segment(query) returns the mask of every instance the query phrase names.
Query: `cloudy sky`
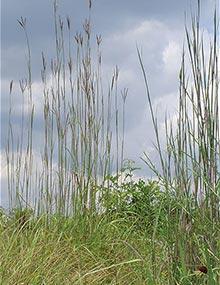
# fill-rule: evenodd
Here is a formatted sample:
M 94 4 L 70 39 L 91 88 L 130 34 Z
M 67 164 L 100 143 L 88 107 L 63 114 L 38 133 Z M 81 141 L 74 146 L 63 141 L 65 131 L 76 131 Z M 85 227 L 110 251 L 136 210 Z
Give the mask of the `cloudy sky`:
M 148 77 L 150 89 L 154 107 L 157 111 L 159 123 L 162 126 L 166 110 L 172 118 L 176 109 L 178 97 L 178 73 L 180 65 L 181 53 L 184 40 L 184 24 L 185 20 L 184 13 L 188 15 L 186 19 L 187 24 L 190 17 L 190 10 L 195 11 L 197 0 L 135 0 L 94 0 L 92 7 L 92 22 L 94 34 L 102 34 L 103 78 L 110 78 L 116 64 L 120 69 L 119 83 L 120 89 L 125 87 L 129 89 L 126 108 L 126 141 L 125 146 L 127 158 L 135 160 L 142 169 L 139 175 L 146 176 L 150 175 L 149 171 L 140 159 L 144 150 L 156 157 L 153 147 L 154 137 L 143 80 L 137 54 L 136 45 L 141 49 Z M 42 50 L 51 59 L 54 51 L 53 0 L 23 0 L 19 1 L 8 0 L 2 1 L 1 14 L 1 160 L 2 166 L 1 181 L 2 189 L 5 188 L 6 175 L 4 153 L 7 124 L 9 85 L 12 78 L 15 83 L 26 76 L 25 54 L 26 50 L 24 35 L 17 21 L 22 16 L 27 19 L 27 24 L 32 56 L 33 80 L 35 86 L 40 85 L 41 55 Z M 73 33 L 81 30 L 82 24 L 88 13 L 88 0 L 64 0 L 59 2 L 59 14 L 63 17 L 70 16 L 72 25 Z M 212 16 L 215 0 L 202 0 L 202 27 L 207 37 L 211 31 L 212 23 Z M 2 191 L 2 201 L 5 199 Z

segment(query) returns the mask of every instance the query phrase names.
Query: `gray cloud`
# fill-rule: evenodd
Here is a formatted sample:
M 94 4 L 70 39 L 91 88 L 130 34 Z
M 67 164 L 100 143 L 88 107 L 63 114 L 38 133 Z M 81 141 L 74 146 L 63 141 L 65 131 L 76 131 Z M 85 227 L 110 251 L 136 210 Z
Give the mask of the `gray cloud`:
M 33 74 L 35 78 L 39 78 L 40 74 L 41 51 L 44 51 L 47 55 L 52 57 L 54 52 L 54 34 L 53 11 L 53 0 L 41 0 L 37 1 L 31 0 L 23 0 L 22 3 L 18 1 L 8 0 L 2 3 L 1 19 L 2 25 L 1 42 L 2 64 L 2 78 L 17 78 L 25 73 L 24 54 L 26 47 L 23 33 L 17 21 L 21 16 L 27 18 L 27 26 L 31 44 L 33 67 Z M 136 1 L 98 0 L 94 2 L 92 13 L 92 19 L 95 32 L 102 34 L 104 39 L 113 33 L 117 31 L 122 34 L 142 21 L 156 19 L 174 27 L 183 27 L 184 19 L 184 11 L 189 10 L 189 6 L 195 6 L 196 1 L 185 0 L 181 1 L 171 0 L 163 1 L 159 0 L 153 1 L 146 1 L 142 0 Z M 87 4 L 87 0 L 81 1 L 82 0 L 69 1 L 58 1 L 59 7 L 59 14 L 65 18 L 68 14 L 71 18 L 73 31 L 81 30 L 81 26 L 88 13 Z M 204 11 L 210 10 L 213 0 L 203 0 Z M 117 46 L 110 52 L 117 52 Z M 120 64 L 120 60 L 115 63 Z M 132 38 L 130 44 L 132 46 Z

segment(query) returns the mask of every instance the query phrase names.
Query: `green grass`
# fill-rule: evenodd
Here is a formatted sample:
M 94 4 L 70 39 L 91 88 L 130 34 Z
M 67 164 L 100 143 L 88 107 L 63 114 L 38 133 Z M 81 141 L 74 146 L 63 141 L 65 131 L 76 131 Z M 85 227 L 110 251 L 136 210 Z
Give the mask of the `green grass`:
M 70 218 L 52 217 L 49 225 L 45 226 L 45 217 L 42 217 L 29 222 L 21 227 L 15 225 L 3 229 L 4 225 L 1 223 L 1 252 L 5 252 L 1 255 L 2 275 L 2 284 L 128 284 L 126 280 L 130 279 L 129 284 L 142 284 L 142 280 L 147 280 L 147 272 L 149 269 L 148 258 L 149 244 L 144 236 L 132 230 L 132 225 L 127 225 L 125 219 L 121 219 L 109 220 L 108 217 L 90 216 Z
M 0 221 L 1 240 L 0 240 L 1 284 L 93 284 L 180 284 L 185 285 L 220 284 L 220 239 L 217 240 L 216 251 L 211 250 L 213 246 L 210 242 L 213 234 L 210 220 L 203 219 L 197 220 L 190 230 L 183 229 L 174 218 L 167 216 L 163 208 L 163 218 L 168 222 L 157 228 L 157 218 L 152 225 L 151 234 L 148 227 L 140 226 L 138 217 L 130 216 L 126 213 L 103 215 L 91 214 L 66 218 L 54 215 L 50 217 L 49 223 L 46 215 L 36 218 L 32 215 L 23 213 L 19 218 L 15 213 L 7 217 L 2 215 Z M 178 246 L 179 255 L 174 262 L 170 255 L 168 243 Z M 194 251 L 194 256 L 198 263 L 186 264 L 186 249 Z M 206 274 L 196 272 L 197 268 L 202 265 L 208 267 L 208 273 Z M 174 241 L 178 240 L 178 244 Z

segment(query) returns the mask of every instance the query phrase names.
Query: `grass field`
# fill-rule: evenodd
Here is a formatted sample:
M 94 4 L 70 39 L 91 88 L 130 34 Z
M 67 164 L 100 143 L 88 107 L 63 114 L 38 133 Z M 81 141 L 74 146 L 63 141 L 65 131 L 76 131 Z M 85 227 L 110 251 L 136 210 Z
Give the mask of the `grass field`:
M 59 17 L 57 4 L 55 0 L 54 5 L 54 18 L 56 55 L 49 65 L 43 53 L 41 74 L 42 80 L 41 108 L 43 140 L 39 143 L 34 140 L 36 108 L 32 82 L 31 53 L 26 19 L 22 18 L 17 22 L 24 32 L 27 46 L 27 79 L 19 82 L 22 103 L 19 134 L 13 123 L 13 96 L 19 96 L 13 89 L 13 80 L 10 85 L 10 102 L 8 136 L 6 151 L 9 209 L 0 211 L 0 284 L 5 285 L 95 284 L 156 285 L 220 285 L 220 163 L 219 60 L 218 18 L 217 8 L 213 15 L 213 32 L 208 51 L 204 47 L 204 42 L 200 24 L 200 4 L 198 0 L 198 11 L 191 19 L 191 27 L 186 26 L 186 43 L 183 53 L 179 76 L 179 96 L 177 121 L 171 123 L 165 118 L 166 141 L 165 146 L 161 144 L 157 118 L 154 111 L 145 68 L 140 51 L 137 48 L 137 59 L 140 63 L 155 135 L 155 142 L 160 168 L 145 152 L 142 159 L 151 170 L 156 179 L 149 181 L 134 179 L 135 165 L 124 159 L 125 127 L 126 89 L 118 96 L 118 69 L 117 66 L 105 91 L 102 76 L 101 36 L 94 38 L 92 45 L 96 42 L 96 53 L 91 52 L 91 23 L 90 16 L 84 23 L 82 32 L 75 35 L 73 49 L 71 41 L 72 34 L 70 18 L 63 20 Z M 41 146 L 40 154 L 36 157 L 35 148 L 36 144 Z M 69 42 L 64 36 L 64 28 L 69 37 Z M 89 12 L 92 8 L 92 4 L 89 0 Z
M 151 213 L 151 219 L 149 223 L 144 223 L 143 218 L 129 212 L 123 212 L 115 214 L 87 214 L 71 217 L 63 217 L 59 215 L 54 215 L 48 218 L 46 215 L 35 218 L 27 213 L 14 213 L 10 219 L 1 215 L 1 238 L 0 242 L 1 258 L 1 284 L 162 284 L 220 284 L 220 243 L 219 234 L 220 224 L 218 220 L 213 229 L 213 223 L 206 217 L 201 218 L 200 214 L 194 216 L 194 224 L 190 227 L 183 228 L 178 218 L 178 214 L 170 215 L 164 205 L 159 209 L 155 209 L 155 214 Z

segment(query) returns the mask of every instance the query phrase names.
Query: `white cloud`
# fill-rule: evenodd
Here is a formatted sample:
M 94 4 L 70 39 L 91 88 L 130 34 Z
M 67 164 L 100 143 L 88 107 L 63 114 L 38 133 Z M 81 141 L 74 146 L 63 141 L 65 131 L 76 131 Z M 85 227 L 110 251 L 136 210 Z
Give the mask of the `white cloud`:
M 104 62 L 107 56 L 107 63 L 104 67 L 107 71 L 113 62 L 117 62 L 120 70 L 120 87 L 128 87 L 129 91 L 126 108 L 126 136 L 125 143 L 126 157 L 134 159 L 140 163 L 139 158 L 145 150 L 153 152 L 152 144 L 155 139 L 143 78 L 137 54 L 136 43 L 142 52 L 143 60 L 147 74 L 154 107 L 157 112 L 159 125 L 163 126 L 166 110 L 171 118 L 177 109 L 178 95 L 178 75 L 181 59 L 181 50 L 183 35 L 183 30 L 179 27 L 174 27 L 157 20 L 147 20 L 137 23 L 131 28 L 123 33 L 117 32 L 109 36 L 104 42 L 103 50 L 105 51 Z M 144 169 L 143 172 L 148 173 L 148 170 Z
M 163 56 L 164 70 L 168 75 L 170 74 L 175 76 L 178 72 L 180 67 L 182 50 L 179 43 L 178 43 L 174 41 L 170 41 L 163 51 Z

